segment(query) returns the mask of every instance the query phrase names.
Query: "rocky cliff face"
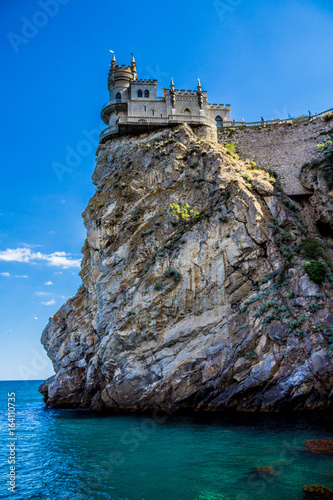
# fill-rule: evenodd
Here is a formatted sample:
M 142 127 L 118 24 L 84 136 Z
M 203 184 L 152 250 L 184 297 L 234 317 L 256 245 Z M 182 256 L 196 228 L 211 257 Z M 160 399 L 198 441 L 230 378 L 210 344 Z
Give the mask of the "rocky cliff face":
M 312 409 L 332 406 L 333 359 L 329 354 L 333 339 L 332 274 L 332 248 L 319 238 L 303 243 L 307 230 L 302 217 L 302 209 L 285 196 L 273 177 L 250 162 L 242 162 L 233 151 L 199 137 L 186 125 L 176 130 L 169 130 L 143 136 L 114 139 L 99 148 L 97 165 L 93 177 L 97 190 L 83 215 L 87 231 L 81 274 L 83 284 L 74 298 L 70 299 L 50 320 L 42 335 L 42 342 L 54 364 L 56 374 L 40 387 L 47 405 L 71 408 L 75 407 L 114 411 L 141 411 L 155 408 L 209 410 L 229 409 L 273 411 L 283 409 Z M 309 260 L 312 247 L 325 268 L 326 278 L 320 286 L 312 281 L 301 266 Z M 175 212 L 183 206 L 190 217 L 176 217 Z M 171 204 L 179 205 L 173 212 Z

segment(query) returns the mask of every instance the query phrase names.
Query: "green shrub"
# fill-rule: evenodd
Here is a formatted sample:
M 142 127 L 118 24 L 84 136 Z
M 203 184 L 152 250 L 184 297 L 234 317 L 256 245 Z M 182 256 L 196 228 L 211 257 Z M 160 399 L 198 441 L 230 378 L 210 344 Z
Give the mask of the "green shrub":
M 171 278 L 176 282 L 177 282 L 181 281 L 182 277 L 181 273 L 177 270 L 171 269 L 173 268 L 169 268 L 164 272 L 164 276 L 168 278 L 170 277 Z
M 321 144 L 317 144 L 315 147 L 317 148 L 315 149 L 321 150 L 325 150 L 329 148 L 329 147 L 332 143 L 332 141 L 330 140 L 325 143 Z
M 297 207 L 295 205 L 292 201 L 288 199 L 284 199 L 283 202 L 289 209 L 296 212 L 297 211 Z
M 326 270 L 325 265 L 321 262 L 316 261 L 312 260 L 304 264 L 303 267 L 304 271 L 307 273 L 311 280 L 315 282 L 316 283 L 320 284 L 325 280 L 326 276 Z
M 320 255 L 322 254 L 323 246 L 323 244 L 319 242 L 312 238 L 307 238 L 302 240 L 300 246 L 303 254 L 307 257 L 309 257 L 315 259 Z
M 248 360 L 250 360 L 256 358 L 256 353 L 252 350 L 247 350 L 244 355 L 244 358 Z
M 200 212 L 196 211 L 196 212 L 192 209 L 188 203 L 186 203 L 180 202 L 182 203 L 178 204 L 173 203 L 169 205 L 170 209 L 170 215 L 176 219 L 176 220 L 180 220 L 181 219 L 185 221 L 187 221 L 191 219 L 196 219 L 200 217 Z
M 234 143 L 225 143 L 224 146 L 228 154 L 233 157 L 233 158 L 238 160 L 239 158 L 238 154 L 237 153 L 236 147 Z
M 154 289 L 157 290 L 161 290 L 162 288 L 162 283 L 159 281 L 157 281 L 154 286 Z
M 253 175 L 247 172 L 244 172 L 241 174 L 243 179 L 250 181 L 253 181 L 254 179 Z
M 150 229 L 146 231 L 142 231 L 141 233 L 141 237 L 143 237 L 147 235 L 152 234 L 154 231 L 154 229 Z

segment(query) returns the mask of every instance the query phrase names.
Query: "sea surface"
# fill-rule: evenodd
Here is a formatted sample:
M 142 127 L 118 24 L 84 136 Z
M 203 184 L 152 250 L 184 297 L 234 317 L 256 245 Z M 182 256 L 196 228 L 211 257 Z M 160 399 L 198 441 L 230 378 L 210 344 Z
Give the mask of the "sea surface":
M 21 382 L 0 382 L 1 404 L 0 434 L 1 444 L 1 469 L 0 498 L 25 499 L 86 500 L 90 499 L 137 500 L 301 500 L 303 485 L 320 484 L 333 489 L 333 457 L 313 455 L 304 450 L 304 441 L 308 439 L 333 437 L 332 418 L 315 416 L 222 416 L 171 416 L 161 412 L 151 416 L 102 416 L 81 410 L 55 410 L 46 408 L 38 391 L 39 381 Z M 9 444 L 15 441 L 16 493 L 8 492 L 7 476 L 9 472 Z M 16 405 L 16 427 L 13 438 L 8 433 L 7 394 L 15 391 Z M 274 466 L 277 476 L 259 476 L 253 471 L 256 466 Z

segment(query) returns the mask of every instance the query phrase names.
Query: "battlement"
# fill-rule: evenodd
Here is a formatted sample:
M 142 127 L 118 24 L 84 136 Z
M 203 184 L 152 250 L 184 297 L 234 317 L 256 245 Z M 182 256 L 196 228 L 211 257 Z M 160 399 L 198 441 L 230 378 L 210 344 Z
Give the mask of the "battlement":
M 182 90 L 176 89 L 175 88 L 174 93 L 175 95 L 184 96 L 188 96 L 199 97 L 197 96 L 202 95 L 205 97 L 207 96 L 207 92 L 205 91 L 192 90 L 188 90 L 180 89 Z M 165 95 L 171 95 L 171 90 L 166 88 L 162 88 L 165 93 Z
M 156 80 L 147 79 L 149 80 L 145 79 L 139 79 L 132 83 L 135 84 L 152 84 L 157 85 L 157 80 L 155 79 Z
M 231 108 L 232 107 L 228 104 L 224 105 L 225 104 L 215 104 L 217 103 L 212 104 L 208 103 L 209 110 L 210 109 L 217 109 L 230 110 Z

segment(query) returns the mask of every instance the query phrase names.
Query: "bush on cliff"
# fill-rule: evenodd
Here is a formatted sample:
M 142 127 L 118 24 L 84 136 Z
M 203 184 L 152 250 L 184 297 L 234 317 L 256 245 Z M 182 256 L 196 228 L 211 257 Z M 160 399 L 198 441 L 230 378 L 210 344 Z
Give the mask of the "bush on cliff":
M 307 273 L 311 280 L 315 282 L 316 283 L 320 284 L 325 280 L 326 276 L 326 270 L 325 265 L 321 262 L 316 261 L 312 260 L 304 264 L 303 267 L 304 271 Z

